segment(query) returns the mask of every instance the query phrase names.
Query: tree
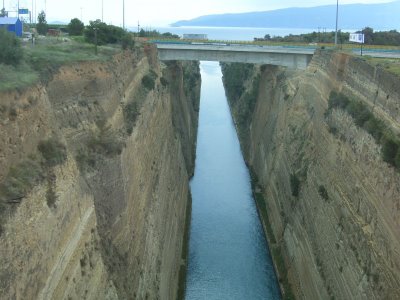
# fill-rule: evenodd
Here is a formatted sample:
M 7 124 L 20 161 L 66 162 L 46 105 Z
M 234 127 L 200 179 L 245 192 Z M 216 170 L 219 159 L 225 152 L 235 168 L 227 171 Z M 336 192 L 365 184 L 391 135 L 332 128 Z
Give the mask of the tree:
M 369 27 L 365 27 L 362 31 L 362 32 L 364 35 L 364 43 L 367 44 L 373 44 L 374 32 L 374 30 L 373 29 Z
M 20 42 L 18 38 L 13 34 L 9 32 L 8 32 L 4 29 L 0 28 L 0 63 L 12 65 L 17 65 L 21 59 L 23 55 L 23 54 Z
M 0 17 L 7 17 L 8 16 L 8 12 L 5 11 L 5 8 L 2 8 L 0 11 Z
M 75 19 L 71 19 L 70 23 L 68 25 L 68 29 L 69 35 L 74 36 L 79 36 L 83 34 L 84 26 L 83 22 L 78 19 L 79 18 L 73 18 Z
M 86 41 L 95 44 L 95 29 L 97 32 L 97 45 L 112 44 L 119 43 L 122 39 L 126 33 L 122 28 L 112 25 L 108 25 L 100 20 L 90 21 L 88 26 L 85 27 L 84 34 Z
M 48 28 L 47 22 L 46 19 L 46 15 L 44 11 L 43 10 L 39 13 L 38 18 L 38 22 L 36 26 L 36 28 L 38 32 L 38 34 L 42 35 L 46 35 Z

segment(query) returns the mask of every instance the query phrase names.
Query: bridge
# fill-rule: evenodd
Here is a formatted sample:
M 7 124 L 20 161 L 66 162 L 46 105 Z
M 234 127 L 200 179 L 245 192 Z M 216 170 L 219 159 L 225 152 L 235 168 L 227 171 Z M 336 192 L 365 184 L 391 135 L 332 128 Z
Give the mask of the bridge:
M 210 43 L 168 43 L 156 42 L 158 50 L 159 59 L 164 61 L 171 60 L 186 60 L 209 61 L 234 62 L 278 65 L 298 69 L 306 69 L 313 56 L 315 49 L 299 48 L 301 49 L 291 48 L 265 46 L 232 44 Z

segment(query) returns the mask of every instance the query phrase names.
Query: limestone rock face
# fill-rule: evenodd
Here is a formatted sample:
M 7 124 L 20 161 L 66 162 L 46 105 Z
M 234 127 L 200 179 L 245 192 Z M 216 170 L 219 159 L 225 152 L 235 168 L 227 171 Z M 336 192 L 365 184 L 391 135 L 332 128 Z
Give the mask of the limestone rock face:
M 54 136 L 66 147 L 66 160 L 55 166 L 43 166 L 35 185 L 17 199 L 3 199 L 4 207 L 0 228 L 0 299 L 177 299 L 180 269 L 185 267 L 184 239 L 187 215 L 190 211 L 190 195 L 188 181 L 193 171 L 200 88 L 199 67 L 197 63 L 172 63 L 164 65 L 157 61 L 154 49 L 147 49 L 146 53 L 142 51 L 120 53 L 109 62 L 91 62 L 62 67 L 53 74 L 51 81 L 28 89 L 0 95 L 4 111 L 13 110 L 10 114 L 2 113 L 0 122 L 0 183 L 6 182 L 12 169 L 28 158 L 42 165 L 43 161 L 37 147 L 40 142 Z M 197 79 L 189 82 L 184 78 L 184 72 Z M 150 85 L 144 85 L 145 76 Z
M 297 299 L 400 299 L 400 173 L 382 159 L 381 148 L 365 130 L 357 126 L 351 116 L 342 110 L 334 110 L 327 116 L 328 99 L 331 91 L 335 90 L 367 105 L 371 111 L 398 135 L 400 122 L 400 90 L 399 79 L 381 69 L 372 67 L 361 59 L 344 54 L 323 51 L 317 52 L 307 70 L 303 72 L 287 70 L 272 66 L 255 66 L 250 80 L 259 76 L 256 102 L 245 123 L 239 117 L 245 96 L 230 104 L 238 131 L 242 133 L 241 144 L 247 163 L 256 176 L 265 201 L 265 207 L 269 221 L 264 218 L 264 224 L 269 223 L 274 237 L 270 244 L 272 250 L 280 248 L 289 282 Z M 245 82 L 244 87 L 249 91 L 251 84 Z M 292 188 L 297 179 L 297 194 Z M 338 132 L 329 130 L 333 123 Z

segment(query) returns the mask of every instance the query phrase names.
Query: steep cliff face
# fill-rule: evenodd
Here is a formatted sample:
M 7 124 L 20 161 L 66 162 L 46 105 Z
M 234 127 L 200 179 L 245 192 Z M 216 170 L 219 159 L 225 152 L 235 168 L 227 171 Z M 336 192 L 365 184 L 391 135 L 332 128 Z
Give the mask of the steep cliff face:
M 317 52 L 306 72 L 286 70 L 272 66 L 253 66 L 249 81 L 244 83 L 244 91 L 240 99 L 231 102 L 231 107 L 241 138 L 241 144 L 247 162 L 257 178 L 259 187 L 256 192 L 264 196 L 257 203 L 267 231 L 282 287 L 286 288 L 286 295 L 291 295 L 285 282 L 290 284 L 296 298 L 307 299 L 398 299 L 400 295 L 400 173 L 382 159 L 382 148 L 368 132 L 356 124 L 355 120 L 344 110 L 339 108 L 328 111 L 328 101 L 331 91 L 341 92 L 350 98 L 363 104 L 396 135 L 399 136 L 400 106 L 400 87 L 396 77 L 359 59 L 348 55 L 326 51 Z M 241 106 L 249 107 L 245 94 L 256 94 L 254 105 L 250 107 L 244 121 L 240 118 Z M 223 69 L 226 81 L 232 68 L 228 66 Z M 252 85 L 250 80 L 259 76 L 259 85 Z
M 185 264 L 183 249 L 186 218 L 190 205 L 188 179 L 193 171 L 197 124 L 197 113 L 200 89 L 199 68 L 196 63 L 172 63 L 167 66 L 158 63 L 154 49 L 148 47 L 143 51 L 120 53 L 109 63 L 89 62 L 60 68 L 46 85 L 39 85 L 22 92 L 12 92 L 1 95 L 0 204 L 1 209 L 0 242 L 0 299 L 177 299 L 179 271 Z M 61 157 L 53 163 L 46 155 L 49 153 Z M 192 75 L 193 81 L 185 80 L 184 73 Z M 27 165 L 34 171 L 27 172 Z

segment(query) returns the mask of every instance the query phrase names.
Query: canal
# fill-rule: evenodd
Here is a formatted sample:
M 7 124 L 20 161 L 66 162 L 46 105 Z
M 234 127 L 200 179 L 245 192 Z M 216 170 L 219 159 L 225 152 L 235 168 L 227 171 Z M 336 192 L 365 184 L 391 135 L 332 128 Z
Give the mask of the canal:
M 195 173 L 191 182 L 192 202 L 192 215 L 189 248 L 189 260 L 187 277 L 186 300 L 199 299 L 246 299 L 250 300 L 263 299 L 280 299 L 280 293 L 264 233 L 256 209 L 251 190 L 250 176 L 242 156 L 239 143 L 225 95 L 220 67 L 217 62 L 201 62 L 201 71 L 202 81 L 200 110 Z

